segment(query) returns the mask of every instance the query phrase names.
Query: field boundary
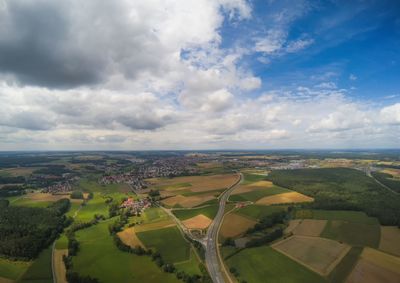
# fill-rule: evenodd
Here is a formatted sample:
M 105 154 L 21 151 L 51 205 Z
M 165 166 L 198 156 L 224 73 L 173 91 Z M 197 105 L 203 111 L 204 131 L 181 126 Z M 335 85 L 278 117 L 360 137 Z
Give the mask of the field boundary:
M 278 252 L 279 252 L 284 255 L 305 267 L 314 272 L 324 277 L 328 276 L 329 274 L 351 249 L 351 245 L 347 245 L 343 250 L 326 268 L 324 272 L 322 272 L 306 264 L 300 260 L 285 252 L 277 248 L 277 246 L 291 240 L 295 237 L 302 238 L 319 238 L 324 239 L 328 241 L 335 241 L 333 240 L 327 239 L 319 237 L 308 236 L 304 236 L 296 235 L 297 236 L 292 236 L 272 244 L 271 247 Z

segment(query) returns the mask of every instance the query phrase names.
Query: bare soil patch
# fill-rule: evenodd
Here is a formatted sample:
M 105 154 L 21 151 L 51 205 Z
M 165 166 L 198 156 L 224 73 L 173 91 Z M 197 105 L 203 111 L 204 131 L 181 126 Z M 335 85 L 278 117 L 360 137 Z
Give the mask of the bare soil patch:
M 196 216 L 183 221 L 182 222 L 185 227 L 189 229 L 205 229 L 211 224 L 212 220 L 206 216 L 202 214 L 200 214 Z
M 312 236 L 316 236 L 314 237 L 320 236 L 325 227 L 327 223 L 327 220 L 326 220 L 325 220 L 303 219 L 299 224 L 293 231 L 293 234 L 295 235 Z
M 317 273 L 323 276 L 327 276 L 347 253 L 350 249 L 350 246 L 331 240 L 317 237 L 299 236 L 294 236 L 272 245 L 272 247 L 282 253 Z
M 301 194 L 297 192 L 287 192 L 289 193 L 285 193 L 269 196 L 262 198 L 256 202 L 256 204 L 265 205 L 278 204 L 291 203 L 312 202 L 314 199 L 305 195 Z
M 230 238 L 236 237 L 242 234 L 255 225 L 257 222 L 248 218 L 235 213 L 230 213 L 226 215 L 225 215 L 223 223 L 220 230 L 221 234 L 224 238 L 227 238 L 232 237 Z
M 398 256 L 400 256 L 400 230 L 398 227 L 394 226 L 381 226 L 381 237 L 379 247 L 379 249 L 388 253 Z
M 289 224 L 286 228 L 284 232 L 286 234 L 292 233 L 296 227 L 300 224 L 302 220 L 300 219 L 294 219 L 296 220 L 291 220 L 290 219 Z

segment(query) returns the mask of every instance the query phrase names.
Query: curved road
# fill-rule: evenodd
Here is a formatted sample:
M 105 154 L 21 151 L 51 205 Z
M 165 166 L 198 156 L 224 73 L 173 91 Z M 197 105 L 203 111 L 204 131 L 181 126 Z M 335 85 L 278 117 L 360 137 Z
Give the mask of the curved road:
M 218 252 L 218 245 L 217 247 L 218 239 L 218 232 L 224 215 L 225 205 L 228 199 L 230 194 L 240 182 L 242 179 L 242 174 L 240 174 L 238 180 L 228 189 L 221 195 L 219 203 L 219 209 L 213 221 L 210 226 L 209 226 L 204 244 L 206 253 L 205 252 L 205 256 L 207 268 L 212 279 L 214 283 L 221 283 L 225 282 L 221 269 L 219 257 Z

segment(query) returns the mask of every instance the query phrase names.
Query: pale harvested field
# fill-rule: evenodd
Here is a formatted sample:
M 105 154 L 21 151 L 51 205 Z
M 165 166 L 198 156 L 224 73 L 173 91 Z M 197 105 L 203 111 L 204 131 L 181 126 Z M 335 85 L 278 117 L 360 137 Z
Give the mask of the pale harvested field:
M 350 246 L 331 240 L 317 237 L 299 236 L 293 236 L 272 245 L 272 247 L 282 253 L 317 273 L 323 276 L 327 276 L 347 253 L 350 249 Z
M 183 221 L 182 222 L 185 227 L 189 229 L 205 229 L 211 224 L 212 220 L 206 216 L 202 214 L 196 216 Z
M 285 193 L 269 196 L 262 198 L 256 202 L 256 204 L 265 205 L 278 204 L 291 203 L 312 202 L 314 199 L 305 195 L 295 192 L 287 192 L 289 193 Z
M 247 231 L 247 229 L 248 229 L 254 226 L 257 222 L 255 221 L 240 215 L 233 213 L 228 213 L 224 218 L 223 224 L 222 224 L 220 232 L 223 237 L 226 238 L 232 237 L 232 238 L 240 235 Z
M 291 220 L 290 219 L 289 224 L 284 231 L 285 235 L 286 234 L 292 233 L 295 228 L 299 225 L 302 220 L 300 219 L 294 219 L 296 220 Z
M 400 169 L 386 169 L 381 172 L 385 173 L 390 174 L 395 177 L 400 178 Z
M 327 223 L 327 220 L 302 219 L 298 226 L 294 228 L 293 233 L 295 235 L 312 236 L 316 236 L 314 237 L 320 236 L 320 235 L 324 229 Z
M 169 219 L 160 221 L 156 222 L 152 222 L 152 223 L 136 225 L 135 228 L 135 232 L 140 232 L 152 230 L 155 230 L 163 228 L 172 227 L 176 225 L 176 224 L 172 219 Z
M 200 176 L 190 176 L 178 177 L 169 179 L 163 178 L 153 178 L 148 180 L 152 185 L 157 186 L 171 186 L 175 184 L 184 183 L 189 183 L 192 185 L 186 188 L 193 192 L 203 192 L 221 189 L 224 189 L 234 184 L 238 178 L 238 174 L 222 174 L 224 175 Z
M 356 283 L 360 282 L 367 283 L 379 283 L 383 282 L 388 283 L 400 283 L 400 258 L 379 251 L 371 248 L 364 248 L 359 260 L 351 273 L 347 279 L 345 283 Z
M 21 198 L 25 198 L 36 201 L 56 201 L 65 198 L 70 199 L 70 195 L 68 194 L 59 194 L 41 193 L 29 193 L 25 195 Z M 70 200 L 73 201 L 80 202 L 83 200 L 76 199 L 74 200 Z
M 8 174 L 14 177 L 19 176 L 29 176 L 34 171 L 39 168 L 35 167 L 22 167 L 20 168 L 16 168 L 4 169 L 0 170 L 0 173 L 3 173 Z
M 133 248 L 140 246 L 143 248 L 146 248 L 137 236 L 135 232 L 135 228 L 134 227 L 130 227 L 116 234 L 120 237 L 120 238 L 123 243 Z
M 215 197 L 211 195 L 202 195 L 192 196 L 186 197 L 181 195 L 177 195 L 177 196 L 170 197 L 162 201 L 163 204 L 167 205 L 172 207 L 178 204 L 179 205 L 185 208 L 191 208 L 199 205 L 210 200 L 215 199 Z
M 60 250 L 54 249 L 54 254 L 53 261 L 54 259 L 53 266 L 54 266 L 56 279 L 55 282 L 60 283 L 68 283 L 66 279 L 66 270 L 65 265 L 63 261 L 63 255 L 68 255 L 68 251 L 69 250 L 65 249 Z
M 379 247 L 379 249 L 388 253 L 395 255 L 400 256 L 400 230 L 398 227 L 394 226 L 381 226 L 381 237 Z
M 273 186 L 273 183 L 269 181 L 260 181 L 247 185 L 241 185 L 232 192 L 232 195 L 235 195 L 249 192 L 260 189 L 265 189 L 269 188 Z

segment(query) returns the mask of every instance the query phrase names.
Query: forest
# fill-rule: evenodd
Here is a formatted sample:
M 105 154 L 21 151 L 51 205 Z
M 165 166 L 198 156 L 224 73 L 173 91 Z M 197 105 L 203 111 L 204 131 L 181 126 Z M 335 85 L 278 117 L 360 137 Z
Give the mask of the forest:
M 380 185 L 372 178 L 367 176 L 364 172 L 353 169 L 345 168 L 324 168 L 320 169 L 311 169 L 279 170 L 273 171 L 269 174 L 268 179 L 277 185 L 294 190 L 312 197 L 316 200 L 309 205 L 313 208 L 317 209 L 340 210 L 357 210 L 366 212 L 369 216 L 373 216 L 378 218 L 381 224 L 386 225 L 399 225 L 400 221 L 400 196 L 393 193 Z
M 7 201 L 0 205 L 0 235 L 0 256 L 12 259 L 18 259 L 27 260 L 35 258 L 41 251 L 52 243 L 58 235 L 68 223 L 67 219 L 63 214 L 70 208 L 70 203 L 68 199 L 61 199 L 46 208 L 37 208 L 17 206 L 9 206 Z

